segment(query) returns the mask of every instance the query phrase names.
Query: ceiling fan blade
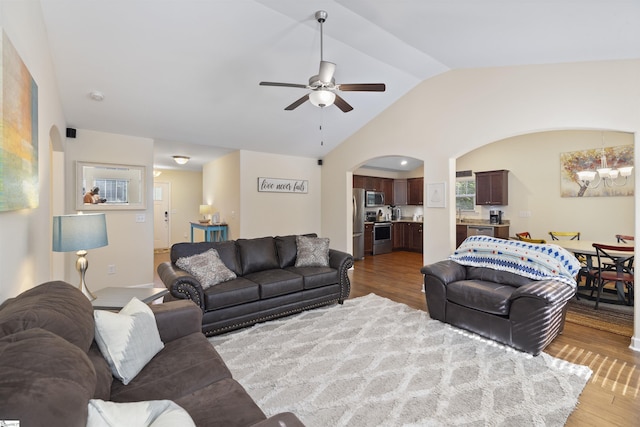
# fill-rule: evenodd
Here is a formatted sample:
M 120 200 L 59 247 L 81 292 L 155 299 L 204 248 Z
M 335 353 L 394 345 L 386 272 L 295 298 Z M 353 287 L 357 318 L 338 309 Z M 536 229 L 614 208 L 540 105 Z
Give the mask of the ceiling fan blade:
M 305 89 L 307 88 L 307 85 L 299 84 L 284 83 L 272 82 L 260 82 L 259 85 L 266 86 L 288 87 L 302 88 Z
M 344 112 L 348 112 L 354 109 L 353 108 L 350 104 L 349 104 L 342 98 L 338 95 L 336 93 L 335 97 L 334 104 Z
M 318 77 L 320 81 L 324 83 L 328 83 L 332 82 L 336 67 L 336 64 L 331 62 L 325 61 L 321 61 L 319 71 Z
M 293 110 L 305 102 L 309 99 L 309 95 L 307 93 L 306 95 L 302 97 L 285 108 L 285 110 L 289 111 Z
M 357 84 L 343 84 L 337 85 L 339 90 L 344 91 L 363 91 L 384 92 L 386 89 L 386 85 L 383 83 L 361 83 Z

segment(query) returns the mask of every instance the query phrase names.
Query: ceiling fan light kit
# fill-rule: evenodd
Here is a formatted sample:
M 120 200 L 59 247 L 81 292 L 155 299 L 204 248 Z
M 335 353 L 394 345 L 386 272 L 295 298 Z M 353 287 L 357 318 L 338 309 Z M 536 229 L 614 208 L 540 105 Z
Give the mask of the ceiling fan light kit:
M 315 13 L 315 17 L 320 25 L 320 64 L 318 74 L 310 77 L 308 85 L 290 83 L 268 82 L 260 82 L 259 84 L 264 86 L 289 87 L 307 89 L 311 91 L 285 108 L 288 111 L 294 110 L 308 100 L 315 106 L 322 108 L 335 104 L 339 109 L 345 113 L 350 111 L 354 108 L 342 98 L 334 92 L 337 90 L 346 91 L 356 91 L 383 92 L 387 89 L 385 83 L 367 83 L 345 84 L 336 84 L 334 77 L 336 64 L 323 60 L 323 24 L 326 20 L 328 16 L 327 12 L 320 10 Z

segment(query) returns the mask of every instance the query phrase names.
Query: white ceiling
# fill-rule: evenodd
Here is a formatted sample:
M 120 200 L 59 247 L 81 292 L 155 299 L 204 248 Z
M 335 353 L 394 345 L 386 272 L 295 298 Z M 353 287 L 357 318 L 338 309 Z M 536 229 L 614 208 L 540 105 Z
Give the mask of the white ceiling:
M 185 167 L 195 169 L 214 158 L 237 149 L 320 158 L 425 79 L 452 69 L 461 68 L 640 58 L 640 0 L 352 0 L 324 1 L 270 0 L 41 0 L 67 126 L 156 139 L 155 166 L 162 168 L 176 168 L 170 156 L 180 154 L 193 158 Z M 283 109 L 306 93 L 304 89 L 258 86 L 260 80 L 306 84 L 309 77 L 317 73 L 320 57 L 320 28 L 313 14 L 318 10 L 326 10 L 329 16 L 324 26 L 324 59 L 337 64 L 336 83 L 387 83 L 385 93 L 343 92 L 339 93 L 355 110 L 344 114 L 335 106 L 321 109 L 306 103 L 292 112 Z M 94 89 L 105 94 L 102 103 L 91 100 L 87 94 Z

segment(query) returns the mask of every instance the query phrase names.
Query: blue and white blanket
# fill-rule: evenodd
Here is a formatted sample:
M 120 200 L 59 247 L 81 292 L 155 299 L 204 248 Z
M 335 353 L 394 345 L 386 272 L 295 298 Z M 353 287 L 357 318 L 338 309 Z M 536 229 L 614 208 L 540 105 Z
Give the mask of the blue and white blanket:
M 535 244 L 522 241 L 498 239 L 486 236 L 471 236 L 464 241 L 449 258 L 457 263 L 468 266 L 485 267 L 497 270 L 506 271 L 537 280 L 554 279 L 575 287 L 576 283 L 575 277 L 580 269 L 580 264 L 574 255 L 559 246 L 551 244 Z

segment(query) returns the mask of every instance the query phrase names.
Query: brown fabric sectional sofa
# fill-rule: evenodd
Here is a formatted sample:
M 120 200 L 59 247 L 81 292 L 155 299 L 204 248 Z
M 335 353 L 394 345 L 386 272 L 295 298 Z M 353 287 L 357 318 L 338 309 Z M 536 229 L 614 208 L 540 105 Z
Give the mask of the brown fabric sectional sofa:
M 170 261 L 160 264 L 157 269 L 159 276 L 174 299 L 186 299 L 194 301 L 203 312 L 202 330 L 206 335 L 211 336 L 260 322 L 328 304 L 341 303 L 348 298 L 350 291 L 350 282 L 346 271 L 353 265 L 353 256 L 345 252 L 329 249 L 327 266 L 315 266 L 295 267 L 298 251 L 295 235 L 267 237 L 220 242 L 180 243 L 171 246 Z M 226 267 L 235 273 L 236 278 L 205 289 L 195 276 L 175 265 L 179 258 L 203 253 L 213 248 L 217 250 L 220 258 Z M 314 238 L 317 234 L 307 234 L 303 236 Z
M 24 427 L 39 426 L 86 426 L 89 399 L 99 399 L 116 402 L 128 402 L 170 399 L 186 410 L 197 426 L 225 426 L 288 427 L 303 426 L 292 413 L 283 413 L 267 418 L 239 383 L 234 380 L 223 360 L 201 332 L 202 311 L 190 301 L 177 301 L 151 306 L 164 347 L 127 386 L 114 378 L 94 339 L 94 318 L 92 305 L 76 287 L 64 282 L 57 281 L 44 283 L 0 304 L 0 420 L 19 420 Z

